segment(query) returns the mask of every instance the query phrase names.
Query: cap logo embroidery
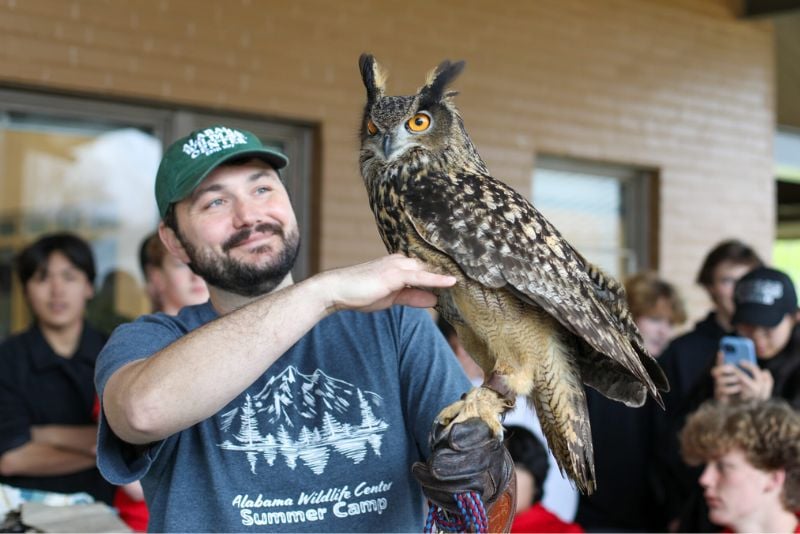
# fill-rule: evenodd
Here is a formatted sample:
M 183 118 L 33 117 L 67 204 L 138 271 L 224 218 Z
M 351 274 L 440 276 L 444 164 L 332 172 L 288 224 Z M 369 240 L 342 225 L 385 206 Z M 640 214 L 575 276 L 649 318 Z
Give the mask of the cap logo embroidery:
M 218 127 L 214 128 L 209 128 L 197 133 L 193 138 L 188 140 L 183 146 L 183 152 L 188 155 L 194 160 L 201 155 L 208 156 L 225 149 L 231 148 L 237 145 L 243 144 L 247 144 L 247 139 L 242 132 L 225 127 Z
M 779 281 L 771 280 L 755 280 L 743 283 L 738 289 L 737 296 L 741 302 L 745 302 L 756 303 L 764 305 L 773 305 L 775 301 L 782 298 L 784 293 L 783 286 Z

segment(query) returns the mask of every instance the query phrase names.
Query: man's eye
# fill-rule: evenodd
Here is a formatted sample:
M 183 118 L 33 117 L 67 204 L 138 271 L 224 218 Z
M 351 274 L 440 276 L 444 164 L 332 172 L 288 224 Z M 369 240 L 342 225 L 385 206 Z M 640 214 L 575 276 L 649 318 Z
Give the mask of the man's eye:
M 269 192 L 271 189 L 269 187 L 263 186 L 265 187 L 260 187 L 256 189 L 257 194 L 263 194 Z
M 223 203 L 222 199 L 216 199 L 212 200 L 206 204 L 206 208 L 211 208 L 219 206 Z

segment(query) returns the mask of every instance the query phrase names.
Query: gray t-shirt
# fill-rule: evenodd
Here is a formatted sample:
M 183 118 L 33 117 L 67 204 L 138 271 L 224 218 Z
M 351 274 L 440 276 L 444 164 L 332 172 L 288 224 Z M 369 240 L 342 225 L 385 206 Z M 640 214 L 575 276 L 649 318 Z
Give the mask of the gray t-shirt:
M 423 496 L 410 474 L 410 464 L 428 455 L 428 437 L 435 415 L 471 387 L 454 356 L 425 310 L 397 307 L 377 313 L 339 312 L 323 320 L 283 355 L 261 377 L 214 416 L 139 452 L 116 437 L 101 416 L 98 441 L 98 468 L 108 480 L 118 485 L 141 478 L 150 512 L 149 531 L 286 532 L 419 531 L 424 525 Z M 118 327 L 97 359 L 95 382 L 101 398 L 107 379 L 124 364 L 149 356 L 187 333 L 219 317 L 209 303 L 183 309 L 176 318 L 158 313 Z

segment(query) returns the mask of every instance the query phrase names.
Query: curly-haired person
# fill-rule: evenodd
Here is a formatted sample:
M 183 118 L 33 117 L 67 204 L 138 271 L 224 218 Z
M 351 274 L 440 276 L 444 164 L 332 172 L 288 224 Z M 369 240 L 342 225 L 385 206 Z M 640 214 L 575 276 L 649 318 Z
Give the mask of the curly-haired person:
M 721 403 L 713 401 L 706 402 L 690 416 L 681 434 L 681 447 L 684 458 L 690 464 L 706 464 L 699 481 L 709 508 L 709 520 L 733 532 L 800 532 L 796 513 L 800 507 L 800 416 L 785 401 L 774 399 L 767 401 Z

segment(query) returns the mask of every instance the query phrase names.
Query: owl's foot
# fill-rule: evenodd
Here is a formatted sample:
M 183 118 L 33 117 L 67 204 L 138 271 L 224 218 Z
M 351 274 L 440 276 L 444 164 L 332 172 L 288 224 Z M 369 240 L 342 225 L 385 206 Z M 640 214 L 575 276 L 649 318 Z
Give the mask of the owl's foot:
M 436 418 L 435 424 L 444 427 L 445 431 L 454 424 L 464 422 L 469 419 L 477 417 L 487 424 L 495 436 L 502 436 L 502 415 L 513 406 L 513 396 L 511 400 L 484 384 L 483 386 L 474 388 L 462 396 L 461 400 L 455 402 L 443 409 Z

